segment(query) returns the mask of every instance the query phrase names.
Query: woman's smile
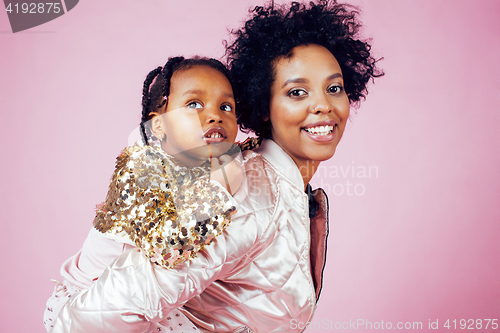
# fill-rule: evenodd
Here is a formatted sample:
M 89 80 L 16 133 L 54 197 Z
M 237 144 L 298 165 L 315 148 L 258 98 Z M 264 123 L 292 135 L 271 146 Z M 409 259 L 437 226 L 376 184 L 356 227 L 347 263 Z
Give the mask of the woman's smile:
M 335 132 L 337 124 L 335 120 L 330 120 L 326 121 L 321 121 L 310 124 L 302 128 L 302 129 L 312 140 L 320 142 L 326 142 L 334 140 L 336 131 Z
M 341 69 L 335 57 L 325 48 L 318 45 L 312 44 L 295 47 L 288 56 L 279 58 L 274 61 L 275 77 L 271 90 L 270 115 L 272 138 L 295 162 L 303 174 L 304 181 L 308 181 L 314 173 L 319 162 L 326 160 L 332 157 L 341 138 L 349 115 L 349 100 L 344 89 L 344 83 Z

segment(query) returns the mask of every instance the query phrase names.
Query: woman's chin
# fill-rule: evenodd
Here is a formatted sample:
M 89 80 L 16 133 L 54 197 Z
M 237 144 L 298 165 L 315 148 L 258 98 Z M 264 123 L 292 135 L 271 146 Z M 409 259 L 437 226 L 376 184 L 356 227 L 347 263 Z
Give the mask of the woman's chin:
M 339 135 L 343 135 L 336 130 L 334 130 L 331 134 L 323 135 L 312 134 L 305 131 L 301 131 L 302 137 L 301 143 L 305 146 L 302 148 L 306 151 L 311 160 L 320 162 L 328 160 L 333 157 L 336 151 L 337 146 L 340 140 Z
M 311 148 L 310 152 L 312 153 L 308 154 L 311 160 L 319 162 L 327 161 L 333 157 L 336 151 L 336 144 L 329 147 L 317 147 Z

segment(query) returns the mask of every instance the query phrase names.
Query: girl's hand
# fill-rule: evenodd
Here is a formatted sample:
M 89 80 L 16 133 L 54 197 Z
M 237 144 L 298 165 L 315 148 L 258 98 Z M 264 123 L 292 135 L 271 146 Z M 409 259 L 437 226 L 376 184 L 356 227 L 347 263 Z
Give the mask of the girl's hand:
M 238 190 L 241 184 L 243 179 L 243 175 L 241 165 L 239 161 L 231 156 L 227 155 L 222 155 L 217 158 L 211 158 L 212 170 L 210 177 L 211 180 L 215 180 L 221 184 L 232 196 Z

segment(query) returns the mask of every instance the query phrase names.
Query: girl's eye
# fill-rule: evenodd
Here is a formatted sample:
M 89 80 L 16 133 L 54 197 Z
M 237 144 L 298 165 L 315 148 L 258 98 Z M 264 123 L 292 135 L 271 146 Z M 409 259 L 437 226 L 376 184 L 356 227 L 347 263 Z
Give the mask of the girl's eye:
M 223 104 L 225 105 L 221 105 L 220 109 L 223 111 L 230 112 L 232 112 L 233 109 L 231 105 L 227 104 Z
M 301 89 L 292 89 L 292 90 L 288 92 L 288 96 L 291 97 L 302 97 L 306 95 L 308 93 L 305 90 Z
M 204 107 L 200 104 L 202 103 L 196 102 L 191 102 L 187 104 L 187 108 L 196 109 L 200 109 Z
M 336 93 L 341 93 L 343 90 L 344 89 L 343 86 L 339 85 L 333 85 L 328 88 L 328 92 L 331 93 L 338 94 Z

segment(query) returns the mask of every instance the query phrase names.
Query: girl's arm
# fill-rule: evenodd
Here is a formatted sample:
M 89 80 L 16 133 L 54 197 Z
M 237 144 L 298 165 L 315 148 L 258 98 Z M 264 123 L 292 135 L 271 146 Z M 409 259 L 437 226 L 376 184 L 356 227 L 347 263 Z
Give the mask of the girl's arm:
M 228 224 L 235 211 L 234 202 L 228 192 L 218 183 L 210 180 L 210 166 L 208 162 L 202 166 L 194 168 L 187 168 L 174 158 L 168 155 L 162 149 L 148 146 L 134 146 L 126 149 L 117 159 L 117 167 L 111 181 L 106 201 L 98 211 L 94 223 L 95 228 L 107 237 L 139 247 L 150 260 L 163 267 L 172 268 L 181 263 L 192 258 L 222 232 Z

